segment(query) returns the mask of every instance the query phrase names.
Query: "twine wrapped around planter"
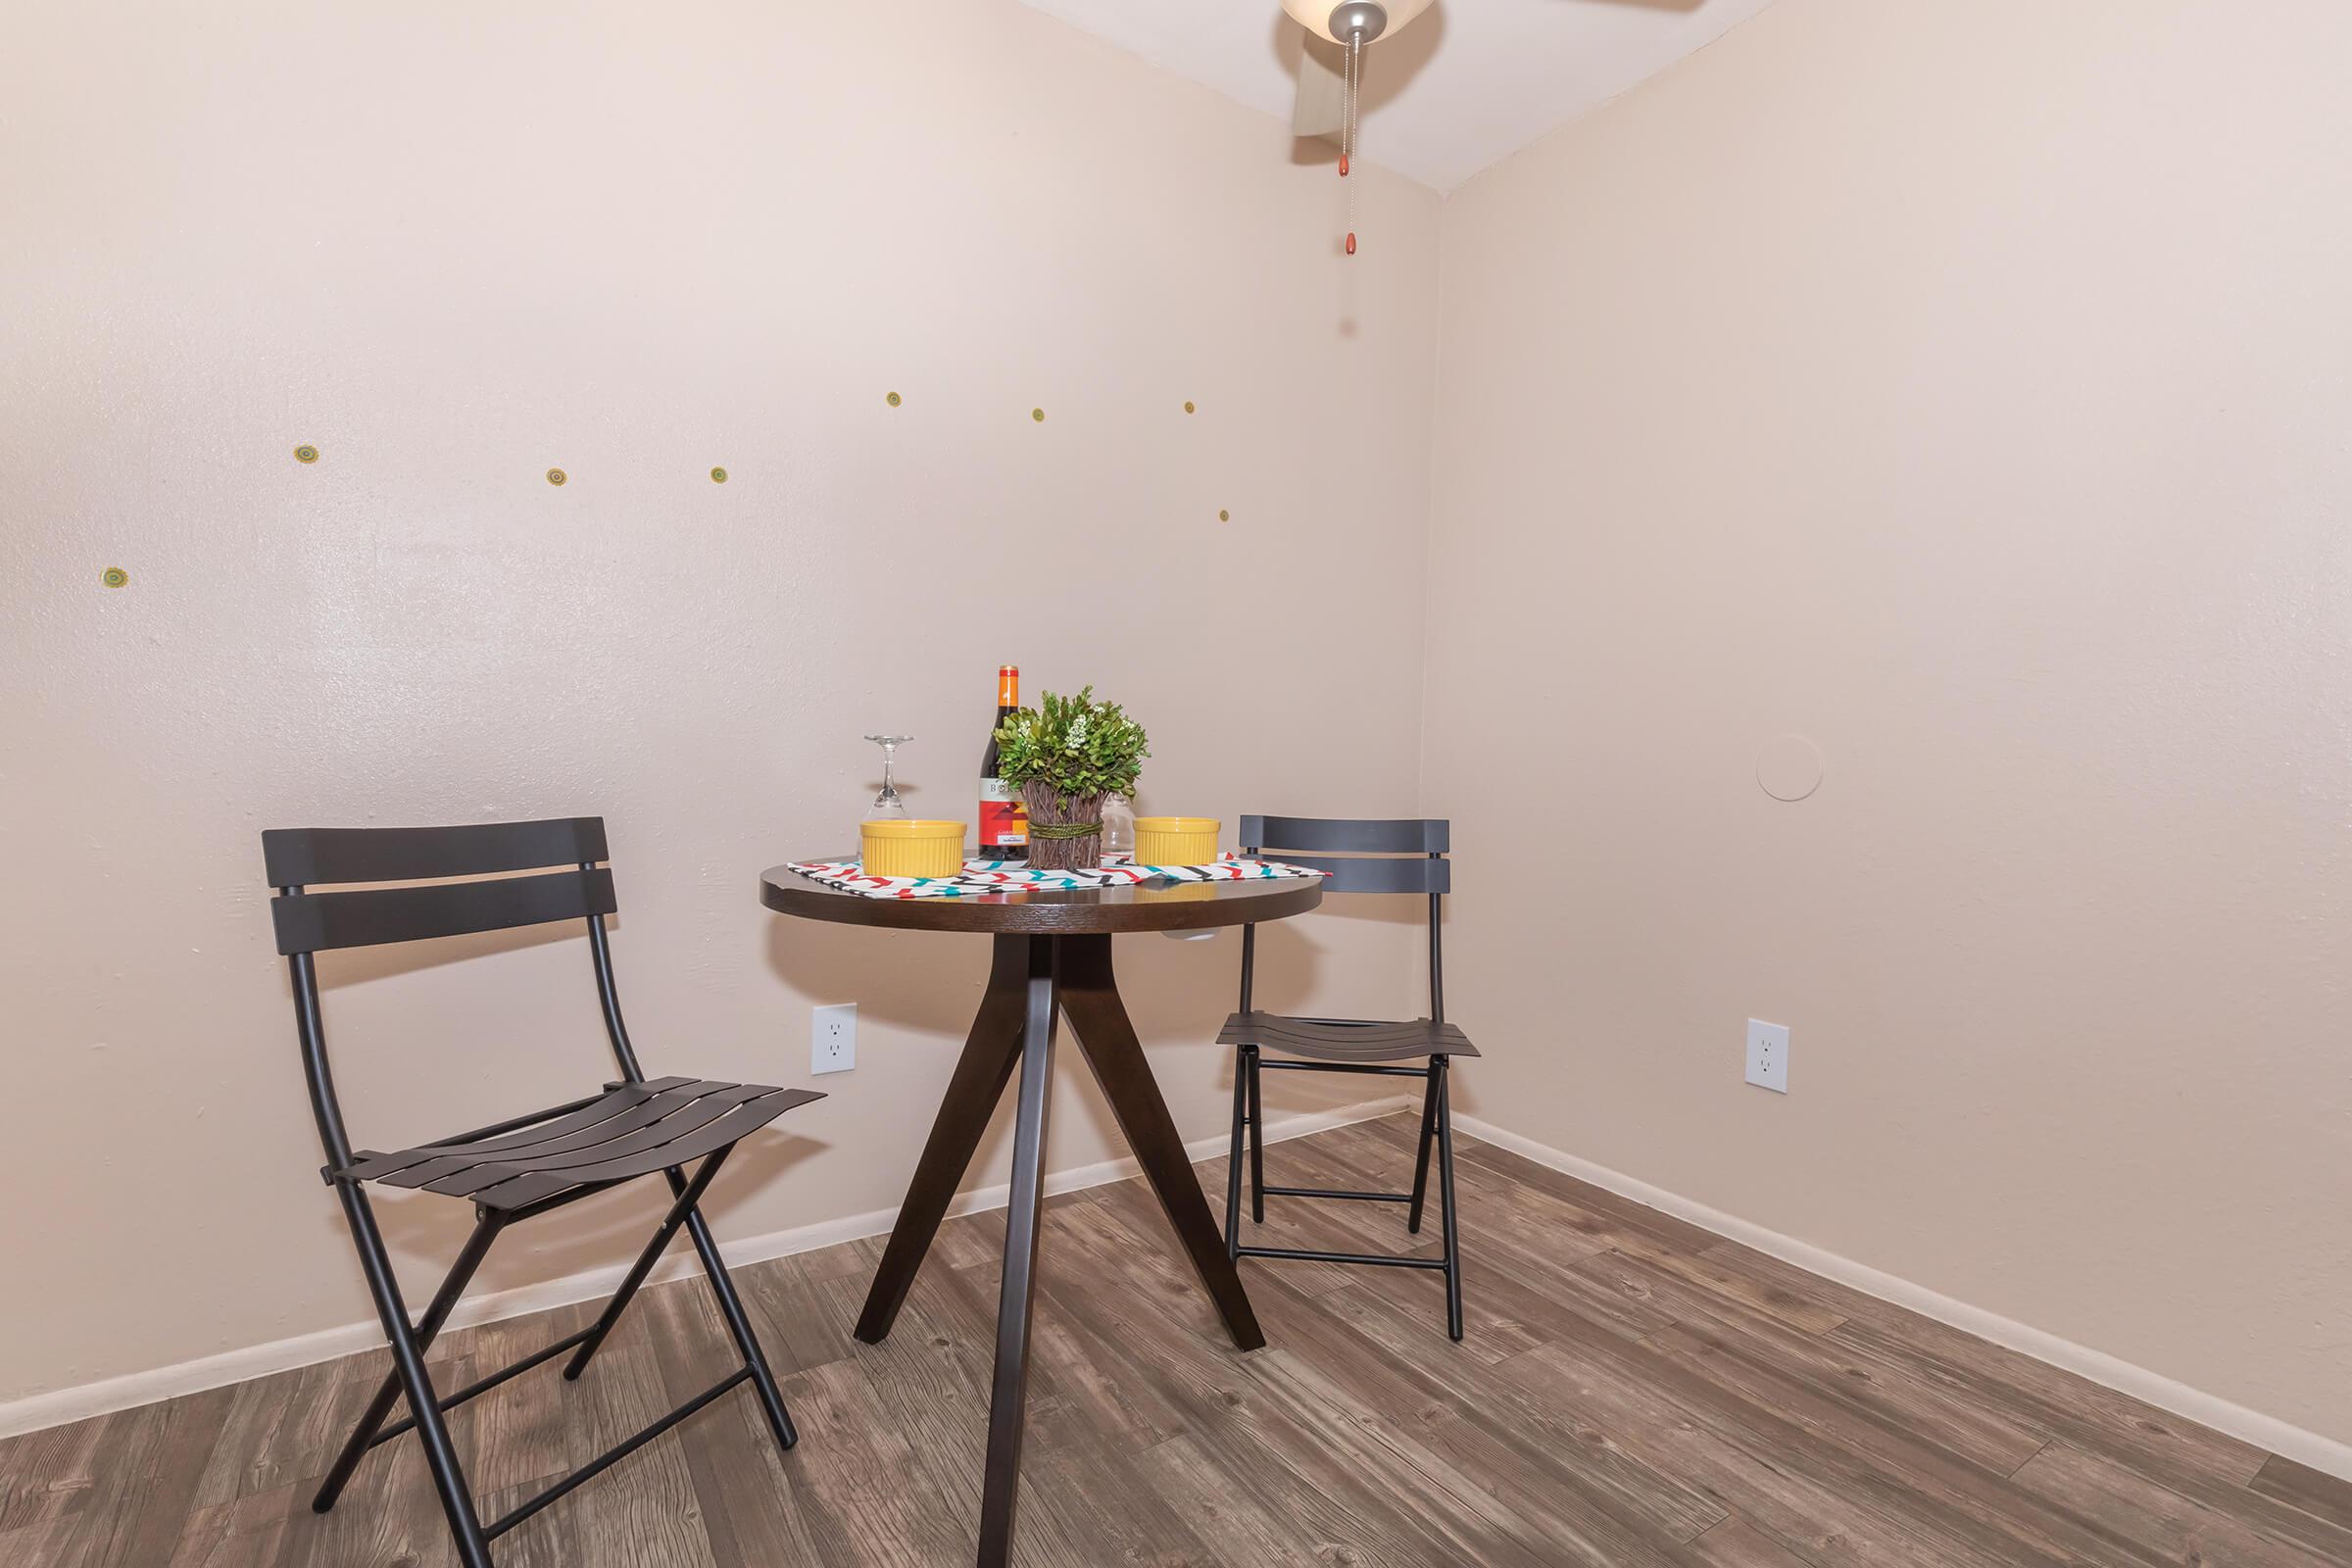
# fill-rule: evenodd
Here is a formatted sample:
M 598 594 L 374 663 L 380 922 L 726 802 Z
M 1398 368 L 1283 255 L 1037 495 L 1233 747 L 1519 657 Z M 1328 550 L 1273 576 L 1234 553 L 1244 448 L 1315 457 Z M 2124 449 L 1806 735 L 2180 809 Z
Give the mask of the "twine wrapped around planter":
M 1021 786 L 1028 813 L 1029 864 L 1036 868 L 1053 870 L 1095 869 L 1102 863 L 1102 793 L 1071 797 L 1038 781 Z

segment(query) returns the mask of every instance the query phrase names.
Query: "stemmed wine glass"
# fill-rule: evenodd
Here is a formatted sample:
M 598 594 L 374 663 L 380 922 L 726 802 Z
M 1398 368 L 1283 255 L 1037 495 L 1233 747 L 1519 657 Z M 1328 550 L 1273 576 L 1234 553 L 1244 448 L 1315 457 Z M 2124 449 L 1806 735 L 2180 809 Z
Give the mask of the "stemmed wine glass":
M 896 748 L 911 741 L 914 737 L 904 735 L 867 734 L 865 739 L 882 747 L 884 759 L 882 787 L 866 816 L 866 820 L 887 819 L 905 819 L 908 813 L 895 787 L 893 769 Z

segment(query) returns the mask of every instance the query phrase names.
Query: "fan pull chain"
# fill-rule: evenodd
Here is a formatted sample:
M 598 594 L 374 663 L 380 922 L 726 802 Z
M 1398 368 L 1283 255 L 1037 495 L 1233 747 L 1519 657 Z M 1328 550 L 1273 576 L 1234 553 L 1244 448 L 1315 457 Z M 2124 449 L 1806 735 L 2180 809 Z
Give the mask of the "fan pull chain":
M 1342 135 L 1339 173 L 1343 179 L 1349 174 L 1351 155 L 1355 147 L 1360 86 L 1362 33 L 1360 28 L 1351 33 L 1344 79 Z M 1351 183 L 1348 187 L 1348 227 L 1345 243 L 1345 254 L 1350 257 L 1356 255 L 1357 239 L 1355 230 L 1356 209 L 1355 187 Z

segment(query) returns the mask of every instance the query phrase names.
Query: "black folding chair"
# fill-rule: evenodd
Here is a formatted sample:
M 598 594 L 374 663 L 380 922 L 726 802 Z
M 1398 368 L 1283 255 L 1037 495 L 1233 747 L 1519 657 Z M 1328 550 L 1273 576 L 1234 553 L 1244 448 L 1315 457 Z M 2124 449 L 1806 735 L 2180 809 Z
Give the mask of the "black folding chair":
M 1229 1255 L 1442 1271 L 1446 1278 L 1449 1336 L 1459 1342 L 1463 1328 L 1448 1088 L 1449 1058 L 1480 1054 L 1460 1028 L 1444 1022 L 1441 900 L 1450 890 L 1449 824 L 1444 820 L 1359 820 L 1244 815 L 1239 836 L 1245 853 L 1325 870 L 1327 890 L 1344 893 L 1426 895 L 1429 903 L 1430 1016 L 1409 1023 L 1292 1017 L 1253 1010 L 1254 926 L 1244 927 L 1239 1010 L 1228 1018 L 1217 1040 L 1238 1049 L 1228 1183 L 1226 1232 Z M 1426 1079 L 1414 1183 L 1409 1194 L 1265 1185 L 1261 1072 L 1271 1069 L 1412 1077 Z M 1262 1225 L 1268 1196 L 1406 1203 L 1408 1232 L 1420 1233 L 1433 1141 L 1438 1149 L 1443 1253 L 1437 1258 L 1248 1246 L 1242 1243 L 1240 1211 L 1244 1129 L 1248 1134 L 1252 1219 Z M 1297 1059 L 1267 1057 L 1266 1050 L 1280 1051 Z M 1397 1063 L 1426 1057 L 1424 1067 Z
M 320 1174 L 339 1198 L 396 1363 L 315 1495 L 314 1510 L 327 1512 L 368 1449 L 413 1430 L 418 1434 L 465 1568 L 491 1568 L 488 1543 L 743 1383 L 753 1385 L 779 1446 L 792 1448 L 797 1433 L 698 1205 L 737 1141 L 790 1109 L 822 1097 L 812 1092 L 674 1077 L 645 1079 L 619 1012 L 604 917 L 616 909 L 601 817 L 435 828 L 270 830 L 263 835 L 278 951 L 289 958 L 298 1031 L 313 1107 L 327 1161 Z M 620 1076 L 601 1093 L 394 1153 L 351 1150 L 326 1054 L 314 955 L 322 951 L 464 934 L 584 918 L 603 1017 Z M 638 1434 L 484 1526 L 450 1439 L 444 1412 L 569 1349 L 565 1379 L 577 1379 L 681 1225 L 689 1232 L 743 1365 Z M 445 1396 L 434 1389 L 423 1355 L 502 1230 L 632 1179 L 661 1173 L 674 1200 L 600 1318 L 589 1327 Z M 471 1200 L 475 1226 L 421 1319 L 412 1324 L 365 1189 L 370 1182 Z M 483 879 L 314 894 L 311 885 Z M 406 1396 L 409 1416 L 386 1427 L 395 1398 Z M 500 874 L 553 866 L 566 868 L 520 878 Z

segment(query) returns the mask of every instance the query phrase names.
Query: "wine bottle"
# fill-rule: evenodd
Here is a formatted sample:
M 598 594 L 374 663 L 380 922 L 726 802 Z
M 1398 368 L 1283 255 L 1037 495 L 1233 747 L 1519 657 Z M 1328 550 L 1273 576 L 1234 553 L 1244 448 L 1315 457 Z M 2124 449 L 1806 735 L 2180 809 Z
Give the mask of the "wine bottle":
M 1019 671 L 1013 664 L 1000 666 L 998 704 L 981 763 L 978 855 L 985 859 L 1025 861 L 1029 853 L 1026 804 L 1008 788 L 1000 773 L 1000 750 L 996 735 L 997 728 L 1017 710 Z

